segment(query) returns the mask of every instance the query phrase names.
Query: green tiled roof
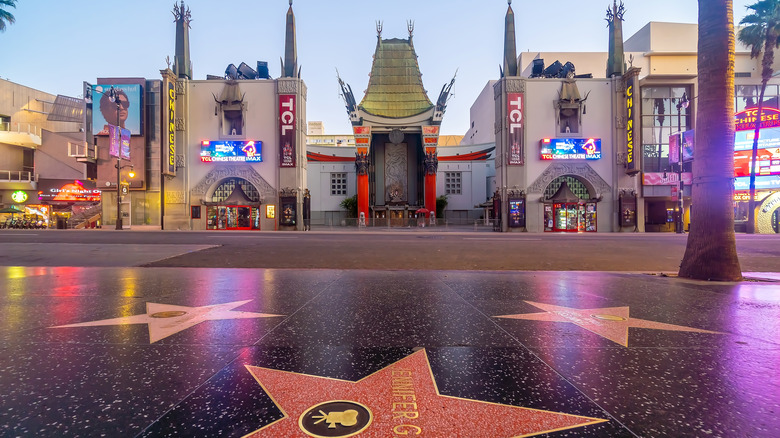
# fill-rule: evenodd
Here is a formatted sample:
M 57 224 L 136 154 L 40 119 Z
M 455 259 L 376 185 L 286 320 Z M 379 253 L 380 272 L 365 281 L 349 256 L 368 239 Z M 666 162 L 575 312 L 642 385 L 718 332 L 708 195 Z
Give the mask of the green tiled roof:
M 359 108 L 370 114 L 390 118 L 402 118 L 417 115 L 431 109 L 433 105 L 426 94 L 423 85 L 416 54 L 410 40 L 404 39 L 392 39 L 384 40 L 380 39 L 375 53 L 368 86 Z

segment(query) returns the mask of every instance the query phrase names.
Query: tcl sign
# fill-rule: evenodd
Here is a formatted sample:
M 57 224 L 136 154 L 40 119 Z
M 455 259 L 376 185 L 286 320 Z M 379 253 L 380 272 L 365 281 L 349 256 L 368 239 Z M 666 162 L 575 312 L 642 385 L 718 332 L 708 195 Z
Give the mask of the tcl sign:
M 296 99 L 296 95 L 279 95 L 280 144 L 280 167 L 284 168 L 296 166 L 295 153 L 295 125 Z
M 507 148 L 508 154 L 508 165 L 523 165 L 523 159 L 522 137 L 523 133 L 523 94 L 519 93 L 507 93 L 507 115 L 509 131 Z

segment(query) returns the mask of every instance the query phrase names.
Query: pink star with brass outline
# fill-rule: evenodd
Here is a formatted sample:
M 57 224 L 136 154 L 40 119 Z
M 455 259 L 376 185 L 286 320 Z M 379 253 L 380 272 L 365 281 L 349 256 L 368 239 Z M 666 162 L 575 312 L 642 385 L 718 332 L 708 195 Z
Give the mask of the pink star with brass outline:
M 363 414 L 353 411 L 354 421 L 360 421 L 359 415 L 370 415 L 362 419 L 366 426 L 358 432 L 340 431 L 342 425 L 335 419 L 328 430 L 333 433 L 321 436 L 344 437 L 357 434 L 361 437 L 416 436 L 449 438 L 456 437 L 506 438 L 530 436 L 604 422 L 608 420 L 459 398 L 440 394 L 433 377 L 425 350 L 420 350 L 356 382 L 308 375 L 251 366 L 245 366 L 282 412 L 284 417 L 246 436 L 249 437 L 301 437 L 320 436 L 303 431 L 303 420 L 308 413 L 331 401 L 356 403 L 367 408 Z M 344 412 L 319 411 L 315 418 L 335 418 Z
M 629 317 L 629 306 L 587 309 L 579 309 L 534 302 L 530 301 L 525 302 L 545 311 L 540 313 L 519 314 L 496 316 L 500 318 L 555 322 L 569 322 L 577 325 L 593 333 L 626 347 L 628 346 L 628 331 L 629 327 L 687 332 L 722 334 L 717 332 L 676 325 L 657 322 Z

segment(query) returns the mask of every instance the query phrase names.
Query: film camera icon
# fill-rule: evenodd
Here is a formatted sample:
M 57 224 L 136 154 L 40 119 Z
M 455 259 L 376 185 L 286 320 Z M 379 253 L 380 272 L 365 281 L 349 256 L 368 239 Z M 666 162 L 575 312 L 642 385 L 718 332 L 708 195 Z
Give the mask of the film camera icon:
M 332 412 L 326 413 L 319 409 L 320 416 L 313 416 L 312 418 L 318 420 L 313 424 L 318 424 L 324 421 L 328 424 L 328 428 L 336 428 L 337 424 L 347 427 L 356 425 L 358 421 L 358 411 L 350 409 L 342 412 Z

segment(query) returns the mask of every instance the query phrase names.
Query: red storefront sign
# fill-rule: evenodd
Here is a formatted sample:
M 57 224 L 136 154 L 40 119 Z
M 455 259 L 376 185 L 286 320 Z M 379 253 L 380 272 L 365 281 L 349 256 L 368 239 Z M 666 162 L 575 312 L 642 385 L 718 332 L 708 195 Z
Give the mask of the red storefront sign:
M 280 167 L 285 168 L 295 167 L 296 163 L 295 127 L 296 95 L 280 95 L 279 99 L 280 143 L 279 141 L 280 151 Z

